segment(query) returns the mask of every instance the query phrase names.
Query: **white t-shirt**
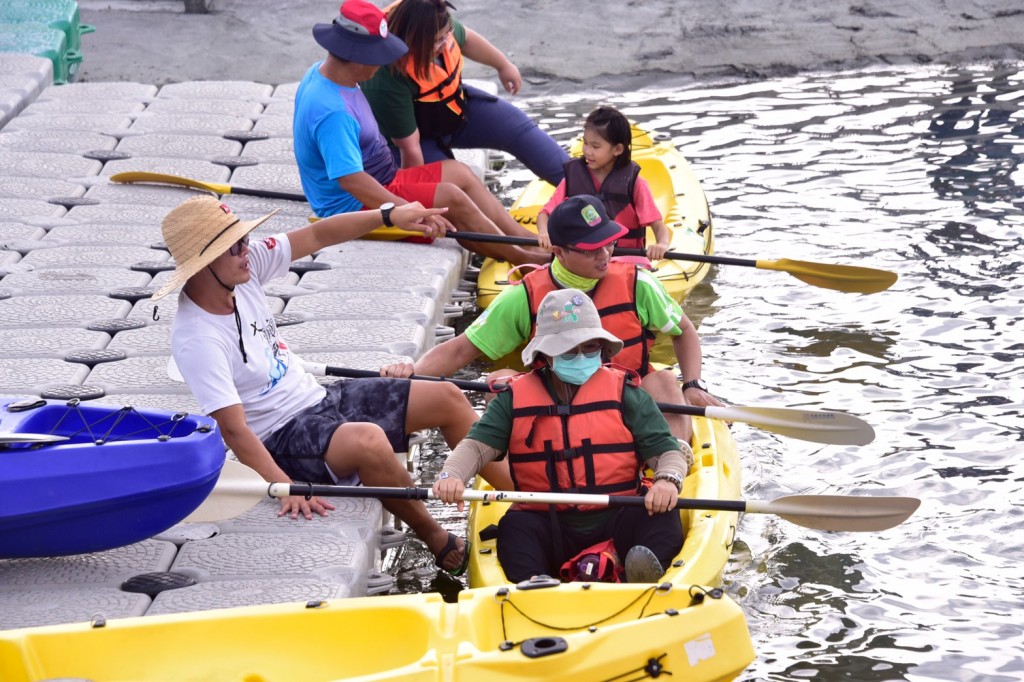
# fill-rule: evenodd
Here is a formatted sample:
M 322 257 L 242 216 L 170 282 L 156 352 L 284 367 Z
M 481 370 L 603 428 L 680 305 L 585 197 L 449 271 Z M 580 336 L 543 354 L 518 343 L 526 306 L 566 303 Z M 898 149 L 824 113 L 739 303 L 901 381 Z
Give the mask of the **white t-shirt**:
M 235 297 L 241 324 L 241 334 L 248 360 L 244 364 L 239 345 L 239 333 L 233 313 L 222 315 L 212 314 L 200 308 L 182 290 L 179 295 L 177 312 L 172 324 L 172 351 L 179 370 L 205 414 L 236 404 L 243 405 L 247 424 L 263 440 L 301 411 L 319 403 L 326 395 L 325 389 L 297 362 L 280 336 L 262 288 L 264 284 L 287 273 L 291 258 L 291 245 L 286 235 L 279 234 L 251 244 L 249 257 L 251 278 L 248 282 L 235 287 Z

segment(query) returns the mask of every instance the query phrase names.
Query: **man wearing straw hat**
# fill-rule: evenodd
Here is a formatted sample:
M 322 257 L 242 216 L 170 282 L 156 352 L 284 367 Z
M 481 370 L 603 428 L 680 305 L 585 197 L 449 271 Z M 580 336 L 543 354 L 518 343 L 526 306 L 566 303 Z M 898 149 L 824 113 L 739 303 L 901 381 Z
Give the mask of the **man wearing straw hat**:
M 240 461 L 269 481 L 294 481 L 408 487 L 414 483 L 393 453 L 407 449 L 409 432 L 439 426 L 451 446 L 460 441 L 478 416 L 458 389 L 441 383 L 369 379 L 338 382 L 325 389 L 303 368 L 280 335 L 261 286 L 288 272 L 289 263 L 325 247 L 360 237 L 380 225 L 381 211 L 369 211 L 335 216 L 251 243 L 248 235 L 278 211 L 254 220 L 241 220 L 214 196 L 189 198 L 165 217 L 162 227 L 164 239 L 177 265 L 168 281 L 151 297 L 156 301 L 183 284 L 172 329 L 172 353 L 177 366 L 203 411 L 216 419 L 224 439 Z M 464 570 L 468 557 L 468 544 L 445 530 L 431 517 L 422 501 L 384 501 L 384 506 L 413 529 L 436 557 L 437 566 L 457 575 Z M 432 235 L 436 229 L 428 220 L 444 213 L 445 209 L 425 209 L 416 202 L 394 208 L 392 221 L 404 228 Z M 323 499 L 294 496 L 282 499 L 279 514 L 311 519 L 314 512 L 323 515 L 335 507 Z
M 469 168 L 459 161 L 449 159 L 410 168 L 399 168 L 358 84 L 369 80 L 380 67 L 392 63 L 408 51 L 406 44 L 388 31 L 386 17 L 380 9 L 365 0 L 345 0 L 333 22 L 316 24 L 312 31 L 316 42 L 328 52 L 324 60 L 310 66 L 296 92 L 293 125 L 294 150 L 305 195 L 316 214 L 321 217 L 368 208 L 385 208 L 383 224 L 390 227 L 387 208 L 415 200 L 426 206 L 445 206 L 450 209 L 444 220 L 457 229 L 526 237 L 533 235 L 517 223 Z M 549 261 L 551 256 L 541 249 L 499 244 L 481 244 L 474 247 L 479 253 L 517 263 L 540 263 Z
M 631 582 L 655 582 L 682 547 L 683 531 L 679 513 L 672 513 L 688 464 L 651 396 L 638 389 L 636 373 L 603 364 L 622 349 L 622 341 L 605 330 L 594 302 L 580 290 L 567 288 L 548 292 L 539 305 L 536 334 L 522 353 L 522 362 L 534 371 L 513 377 L 447 459 L 433 487 L 438 498 L 447 503 L 459 502 L 466 482 L 484 466 L 506 454 L 516 490 L 541 493 L 558 492 L 606 495 L 637 495 L 642 491 L 640 470 L 648 465 L 654 468 L 653 484 L 646 492 L 643 507 L 568 506 L 529 503 L 514 505 L 499 521 L 497 537 L 498 558 L 507 577 L 515 583 L 543 574 L 574 578 L 581 567 L 574 558 L 610 554 L 615 560 L 582 566 L 587 579 L 616 580 L 617 557 L 625 556 L 625 579 Z M 610 538 L 615 551 L 604 550 Z M 612 571 L 602 570 L 610 562 Z

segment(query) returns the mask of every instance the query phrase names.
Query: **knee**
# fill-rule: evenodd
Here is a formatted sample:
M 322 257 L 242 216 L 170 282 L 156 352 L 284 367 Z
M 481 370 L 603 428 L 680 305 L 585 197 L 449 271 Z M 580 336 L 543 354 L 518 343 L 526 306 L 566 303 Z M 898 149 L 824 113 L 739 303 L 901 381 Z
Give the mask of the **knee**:
M 641 382 L 641 387 L 650 394 L 682 393 L 675 375 L 672 370 L 660 370 L 651 373 L 644 377 Z
M 468 409 L 472 410 L 472 407 L 466 397 L 458 387 L 453 384 L 445 382 L 438 382 L 428 394 L 429 405 L 432 410 L 463 410 Z
M 370 454 L 392 455 L 392 449 L 384 430 L 376 424 L 368 422 L 355 422 L 344 424 L 338 428 L 332 441 L 332 446 L 337 442 L 346 450 Z
M 446 181 L 455 183 L 459 186 L 463 186 L 476 177 L 468 166 L 461 162 L 456 160 L 447 160 L 442 162 L 443 166 L 443 173 Z
M 452 210 L 463 210 L 469 207 L 472 202 L 468 195 L 456 184 L 449 182 L 438 183 L 436 196 L 437 196 L 436 206 L 444 206 Z

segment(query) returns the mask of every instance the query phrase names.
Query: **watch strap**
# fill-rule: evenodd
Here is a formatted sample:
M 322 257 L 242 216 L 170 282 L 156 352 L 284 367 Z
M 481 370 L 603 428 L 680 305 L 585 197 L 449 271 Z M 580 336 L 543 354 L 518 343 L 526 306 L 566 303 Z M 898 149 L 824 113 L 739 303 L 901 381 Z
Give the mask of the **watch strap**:
M 394 223 L 392 222 L 390 217 L 392 211 L 395 207 L 395 203 L 386 203 L 380 206 L 382 222 L 385 227 L 394 227 Z

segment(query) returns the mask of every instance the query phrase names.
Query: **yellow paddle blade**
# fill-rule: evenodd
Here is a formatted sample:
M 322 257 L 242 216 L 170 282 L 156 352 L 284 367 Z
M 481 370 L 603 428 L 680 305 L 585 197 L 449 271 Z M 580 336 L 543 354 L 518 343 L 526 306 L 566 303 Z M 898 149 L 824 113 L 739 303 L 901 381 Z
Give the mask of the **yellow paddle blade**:
M 159 173 L 138 171 L 129 171 L 111 175 L 109 179 L 114 182 L 125 183 L 146 183 L 167 184 L 190 187 L 209 191 L 219 194 L 230 194 L 232 189 L 230 185 L 226 184 L 205 182 L 179 176 Z
M 898 274 L 889 271 L 865 267 L 820 263 L 786 259 L 777 260 L 756 260 L 756 267 L 760 269 L 783 271 L 811 285 L 851 293 L 876 293 L 890 288 L 898 279 Z

